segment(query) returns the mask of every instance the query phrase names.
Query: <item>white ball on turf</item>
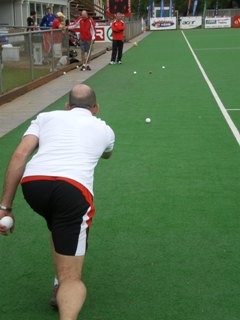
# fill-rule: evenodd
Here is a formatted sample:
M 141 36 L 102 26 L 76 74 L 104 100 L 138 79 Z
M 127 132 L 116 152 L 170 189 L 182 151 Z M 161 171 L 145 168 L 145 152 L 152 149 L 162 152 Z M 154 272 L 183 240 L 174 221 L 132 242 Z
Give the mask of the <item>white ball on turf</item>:
M 8 216 L 3 217 L 0 221 L 0 224 L 6 227 L 8 231 L 13 225 L 13 221 L 12 217 Z
M 165 69 L 165 66 L 162 66 L 162 69 Z
M 137 72 L 135 71 L 132 73 L 137 74 Z
M 151 119 L 150 118 L 146 118 L 145 121 L 146 123 L 150 123 L 151 121 Z

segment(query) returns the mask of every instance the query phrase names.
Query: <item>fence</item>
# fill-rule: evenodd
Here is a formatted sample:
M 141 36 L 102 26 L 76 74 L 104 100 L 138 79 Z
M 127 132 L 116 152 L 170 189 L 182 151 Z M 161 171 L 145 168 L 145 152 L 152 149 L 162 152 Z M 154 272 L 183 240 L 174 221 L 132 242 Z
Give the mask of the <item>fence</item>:
M 125 37 L 126 41 L 127 41 L 135 37 L 143 32 L 143 25 L 142 20 L 134 20 L 126 23 Z
M 0 95 L 20 86 L 27 84 L 34 80 L 38 79 L 64 67 L 68 63 L 69 51 L 69 35 L 67 31 L 57 30 L 48 30 L 42 31 L 24 32 L 22 28 L 10 28 L 4 31 L 0 31 Z M 142 23 L 140 19 L 126 22 L 126 31 L 125 36 L 128 41 L 142 32 Z
M 27 32 L 8 34 L 3 35 L 1 31 L 0 40 L 0 94 L 4 93 L 10 90 L 28 83 L 34 80 L 44 76 L 56 70 L 61 68 L 66 64 L 69 53 L 69 44 L 68 37 L 69 39 L 68 33 L 57 30 L 50 30 L 48 31 Z
M 240 16 L 240 9 L 218 9 L 218 16 L 222 17 L 225 16 L 232 16 L 230 17 L 236 16 Z M 212 10 L 208 9 L 210 10 L 206 10 L 206 16 L 211 17 L 211 16 L 215 16 L 216 12 L 216 10 Z

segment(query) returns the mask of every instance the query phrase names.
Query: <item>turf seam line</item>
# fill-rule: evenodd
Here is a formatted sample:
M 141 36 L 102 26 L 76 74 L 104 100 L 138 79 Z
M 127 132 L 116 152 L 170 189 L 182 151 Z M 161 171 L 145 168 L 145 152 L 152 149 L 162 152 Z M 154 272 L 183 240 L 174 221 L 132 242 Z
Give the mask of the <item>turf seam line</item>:
M 213 85 L 209 79 L 205 71 L 197 57 L 190 44 L 188 40 L 183 31 L 181 31 L 182 34 L 194 58 L 211 92 L 215 100 L 225 119 L 233 134 L 239 145 L 240 145 L 240 134 L 238 130 L 233 121 L 229 115 L 221 100 L 216 91 Z

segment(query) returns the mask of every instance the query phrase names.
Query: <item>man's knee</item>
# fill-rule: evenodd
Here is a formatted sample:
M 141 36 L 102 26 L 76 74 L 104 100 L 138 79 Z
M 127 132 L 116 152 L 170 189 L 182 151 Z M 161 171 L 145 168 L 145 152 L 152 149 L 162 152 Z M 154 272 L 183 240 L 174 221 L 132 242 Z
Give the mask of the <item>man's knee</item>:
M 67 280 L 70 281 L 79 281 L 81 280 L 83 264 L 84 262 L 84 256 L 79 256 L 73 257 L 75 256 L 65 256 L 57 255 L 56 264 L 57 274 L 59 282 L 60 283 Z
M 81 273 L 73 270 L 71 268 L 67 269 L 68 268 L 64 269 L 59 269 L 57 273 L 57 275 L 59 283 L 60 284 L 65 281 L 81 281 Z

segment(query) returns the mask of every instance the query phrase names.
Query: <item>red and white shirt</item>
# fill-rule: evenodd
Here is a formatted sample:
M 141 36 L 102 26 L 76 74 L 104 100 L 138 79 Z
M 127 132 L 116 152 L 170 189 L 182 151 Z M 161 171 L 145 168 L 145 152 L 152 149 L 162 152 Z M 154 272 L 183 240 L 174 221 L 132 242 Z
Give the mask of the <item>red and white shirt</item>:
M 80 32 L 80 39 L 86 41 L 88 41 L 95 40 L 96 34 L 95 28 L 95 24 L 92 18 L 91 17 L 85 18 L 80 17 L 77 19 L 68 26 L 68 29 L 73 31 L 77 33 L 78 32 Z

